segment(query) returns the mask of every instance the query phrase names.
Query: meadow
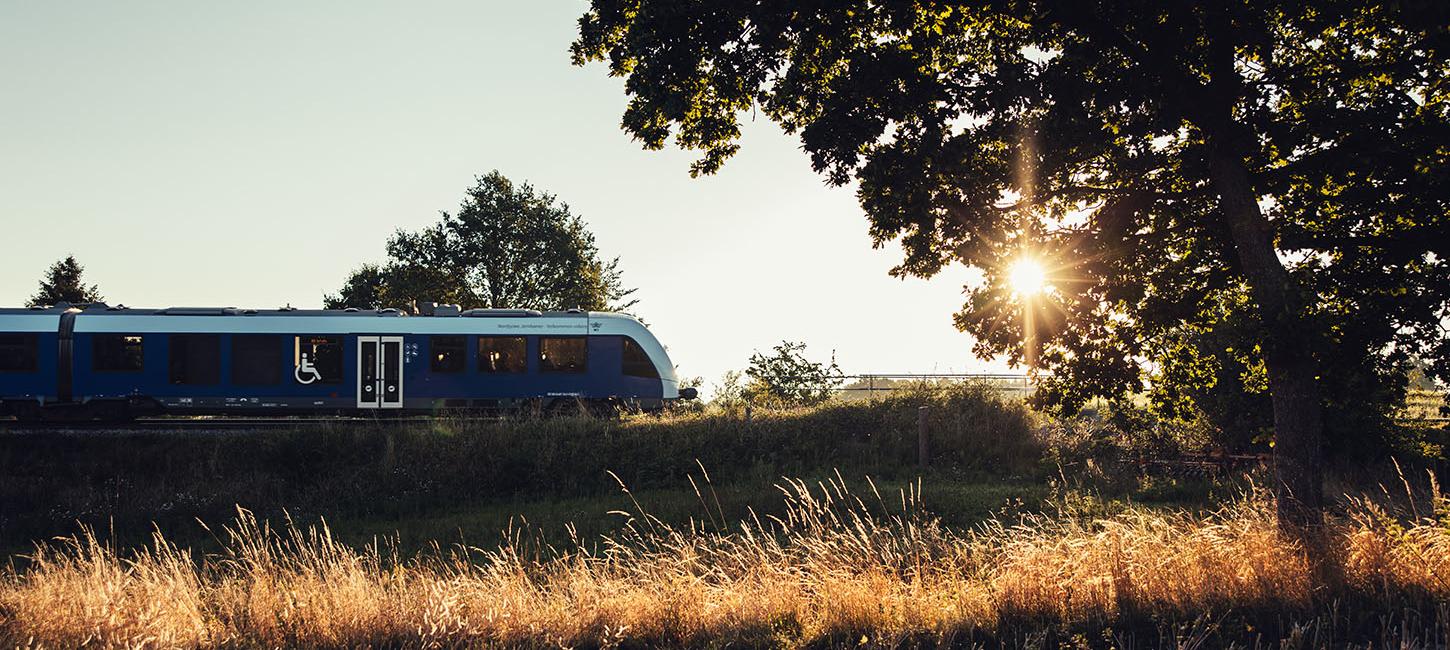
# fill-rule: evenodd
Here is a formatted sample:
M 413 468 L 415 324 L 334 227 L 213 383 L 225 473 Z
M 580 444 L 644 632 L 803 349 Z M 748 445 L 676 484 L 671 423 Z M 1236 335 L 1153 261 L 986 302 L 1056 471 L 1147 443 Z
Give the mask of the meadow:
M 0 643 L 24 647 L 1220 647 L 1443 647 L 1450 643 L 1450 500 L 1440 491 L 1432 464 L 1383 471 L 1383 484 L 1346 486 L 1325 526 L 1324 545 L 1309 552 L 1277 534 L 1261 470 L 1204 477 L 1143 474 L 1140 453 L 1162 446 L 1149 435 L 1124 431 L 1104 421 L 1053 422 L 977 386 L 897 392 L 881 399 L 778 412 L 712 412 L 616 420 L 455 421 L 197 437 L 172 434 L 91 435 L 0 444 L 5 542 L 16 549 L 0 580 Z M 932 467 L 916 467 L 916 408 L 931 406 Z

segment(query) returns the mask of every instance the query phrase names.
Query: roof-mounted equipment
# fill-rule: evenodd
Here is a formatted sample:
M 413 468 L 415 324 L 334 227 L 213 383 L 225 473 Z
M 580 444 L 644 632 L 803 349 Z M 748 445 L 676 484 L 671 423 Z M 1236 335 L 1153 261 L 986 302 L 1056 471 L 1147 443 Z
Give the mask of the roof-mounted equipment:
M 415 312 L 421 316 L 433 316 L 440 317 L 459 316 L 462 311 L 459 305 L 453 304 L 441 304 L 434 302 L 417 302 L 415 305 Z
M 240 312 L 234 307 L 171 307 L 159 310 L 155 314 L 162 315 L 197 316 L 224 315 L 234 315 Z
M 465 317 L 504 318 L 531 317 L 540 317 L 544 314 L 538 310 L 530 309 L 469 309 L 460 314 Z

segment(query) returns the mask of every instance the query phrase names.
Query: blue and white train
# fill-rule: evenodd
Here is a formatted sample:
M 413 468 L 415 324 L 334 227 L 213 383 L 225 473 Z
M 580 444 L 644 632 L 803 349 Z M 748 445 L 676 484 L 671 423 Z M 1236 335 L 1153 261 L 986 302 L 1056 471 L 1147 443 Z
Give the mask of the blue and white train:
M 581 406 L 595 410 L 624 408 L 659 409 L 671 400 L 694 398 L 694 388 L 682 389 L 663 346 L 637 319 L 621 314 L 573 310 L 564 312 L 504 309 L 461 309 L 448 305 L 426 305 L 421 317 L 392 310 L 262 310 L 227 308 L 134 309 L 95 305 L 0 310 L 0 414 L 25 419 L 56 417 L 115 419 L 154 414 L 339 414 L 430 413 L 446 410 L 577 412 Z

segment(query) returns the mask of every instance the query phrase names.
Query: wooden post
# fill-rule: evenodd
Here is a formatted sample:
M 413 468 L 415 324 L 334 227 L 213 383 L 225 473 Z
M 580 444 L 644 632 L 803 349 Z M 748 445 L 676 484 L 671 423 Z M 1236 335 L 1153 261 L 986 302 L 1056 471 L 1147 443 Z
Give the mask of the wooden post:
M 918 445 L 919 467 L 925 470 L 929 465 L 928 426 L 928 421 L 930 410 L 930 406 L 922 406 L 918 408 Z
M 387 427 L 385 434 L 385 443 L 383 455 L 381 462 L 381 469 L 384 474 L 391 474 L 394 468 L 396 459 L 395 454 L 395 434 L 394 429 L 391 425 Z

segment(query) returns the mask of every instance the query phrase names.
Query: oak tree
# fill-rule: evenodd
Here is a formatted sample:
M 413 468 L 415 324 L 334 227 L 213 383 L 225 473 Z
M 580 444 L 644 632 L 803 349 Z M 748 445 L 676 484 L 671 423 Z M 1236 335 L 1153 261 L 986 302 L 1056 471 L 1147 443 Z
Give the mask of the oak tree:
M 1090 397 L 1141 390 L 1164 340 L 1221 318 L 1228 306 L 1245 299 L 1272 404 L 1279 515 L 1291 530 L 1314 522 L 1322 502 L 1321 452 L 1327 360 L 1374 355 L 1393 367 L 1419 356 L 1446 377 L 1450 167 L 1450 4 L 1429 0 L 1228 0 L 1210 2 L 1147 0 L 805 1 L 592 0 L 571 51 L 576 64 L 603 60 L 630 95 L 621 126 L 649 149 L 670 142 L 702 152 L 691 173 L 713 173 L 737 150 L 742 116 L 762 114 L 797 136 L 815 169 L 836 185 L 854 183 L 877 245 L 899 239 L 906 256 L 893 273 L 928 277 L 957 260 L 982 271 L 955 323 L 975 336 L 978 354 L 1033 359 L 1045 374 L 1043 397 L 1071 408 Z M 1027 298 L 1012 294 L 1006 269 L 1024 257 L 1047 266 L 1050 291 Z

